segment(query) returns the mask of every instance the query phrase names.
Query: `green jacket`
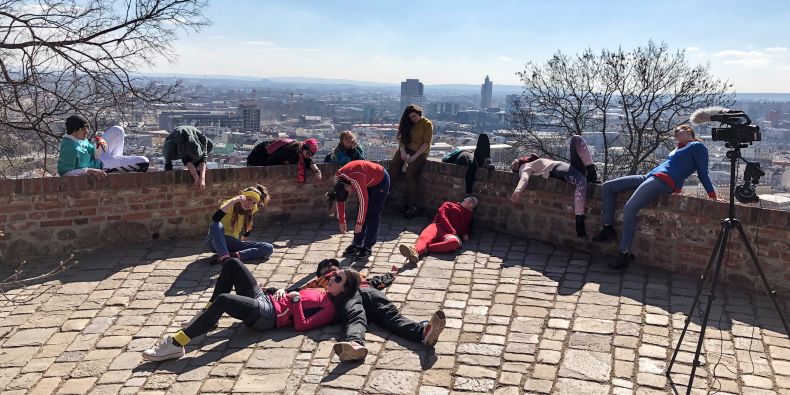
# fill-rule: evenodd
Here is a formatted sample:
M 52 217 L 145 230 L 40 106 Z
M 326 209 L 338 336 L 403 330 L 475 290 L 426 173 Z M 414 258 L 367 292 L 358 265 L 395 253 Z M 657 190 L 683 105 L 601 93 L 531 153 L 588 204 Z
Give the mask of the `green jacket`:
M 172 170 L 172 160 L 180 159 L 184 165 L 191 163 L 196 166 L 205 161 L 208 154 L 213 150 L 213 142 L 208 138 L 198 129 L 192 126 L 177 126 L 166 139 L 163 145 L 163 153 L 165 164 L 165 170 Z
M 58 159 L 57 170 L 58 174 L 62 176 L 71 170 L 93 168 L 98 169 L 102 169 L 102 162 L 95 157 L 95 148 L 93 144 L 87 140 L 80 140 L 66 134 L 61 140 L 60 147 L 60 155 Z

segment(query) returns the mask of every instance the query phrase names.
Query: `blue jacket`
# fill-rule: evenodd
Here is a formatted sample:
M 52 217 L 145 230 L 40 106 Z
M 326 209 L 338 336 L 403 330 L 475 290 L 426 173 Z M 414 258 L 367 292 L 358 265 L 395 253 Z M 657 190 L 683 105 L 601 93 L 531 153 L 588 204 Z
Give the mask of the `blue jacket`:
M 354 149 L 350 150 L 342 149 L 338 150 L 334 150 L 326 157 L 325 162 L 331 162 L 338 163 L 341 167 L 350 162 L 356 160 L 364 160 L 365 158 L 364 151 L 361 145 L 359 145 Z
M 704 144 L 695 141 L 686 144 L 683 148 L 677 148 L 671 152 L 666 160 L 650 171 L 647 175 L 652 176 L 658 173 L 663 173 L 669 176 L 675 184 L 674 186 L 676 190 L 680 190 L 686 178 L 696 171 L 700 181 L 709 194 L 715 191 L 708 175 L 708 151 Z

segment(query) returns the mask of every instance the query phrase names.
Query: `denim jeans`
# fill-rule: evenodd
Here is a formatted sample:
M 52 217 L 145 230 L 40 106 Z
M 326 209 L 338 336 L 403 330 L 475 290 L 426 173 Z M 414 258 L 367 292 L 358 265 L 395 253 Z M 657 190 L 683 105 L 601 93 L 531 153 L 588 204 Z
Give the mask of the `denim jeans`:
M 603 216 L 602 221 L 604 225 L 614 225 L 614 212 L 617 194 L 626 190 L 636 189 L 623 208 L 623 227 L 619 247 L 621 251 L 629 251 L 634 238 L 636 226 L 636 215 L 641 209 L 654 201 L 664 194 L 669 194 L 673 192 L 671 187 L 656 177 L 641 175 L 633 175 L 607 181 L 602 185 L 603 197 Z
M 273 245 L 269 243 L 244 241 L 238 239 L 234 237 L 225 235 L 223 225 L 219 222 L 212 222 L 206 240 L 209 249 L 213 252 L 221 256 L 237 252 L 239 253 L 239 259 L 243 261 L 268 258 L 273 253 Z

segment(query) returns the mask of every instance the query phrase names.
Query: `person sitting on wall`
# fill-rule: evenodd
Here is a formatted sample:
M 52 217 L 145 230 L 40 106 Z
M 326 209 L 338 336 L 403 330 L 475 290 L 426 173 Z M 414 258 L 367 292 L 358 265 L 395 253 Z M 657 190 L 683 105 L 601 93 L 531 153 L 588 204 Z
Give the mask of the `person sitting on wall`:
M 426 253 L 448 253 L 461 248 L 462 241 L 468 241 L 468 235 L 472 219 L 472 215 L 478 204 L 478 199 L 473 196 L 468 196 L 460 202 L 446 202 L 441 205 L 433 220 L 420 234 L 414 246 L 401 243 L 398 248 L 402 255 L 407 258 L 410 264 L 416 264 Z
M 298 164 L 298 171 L 297 178 L 298 182 L 303 183 L 306 181 L 305 172 L 305 168 L 310 168 L 314 173 L 317 181 L 321 179 L 322 175 L 320 170 L 312 160 L 313 155 L 318 151 L 319 145 L 317 139 L 308 139 L 302 142 L 287 138 L 281 138 L 276 140 L 257 144 L 250 153 L 247 158 L 247 166 L 265 166 Z
M 365 158 L 364 151 L 361 145 L 359 145 L 354 134 L 350 131 L 344 131 L 340 133 L 340 141 L 331 153 L 326 156 L 325 163 L 336 163 L 342 166 L 353 160 L 364 160 Z
M 571 149 L 571 163 L 544 158 L 540 158 L 534 154 L 516 159 L 511 164 L 512 171 L 519 173 L 519 181 L 511 196 L 511 202 L 518 203 L 521 193 L 526 187 L 530 176 L 541 176 L 545 178 L 553 178 L 565 181 L 575 186 L 574 198 L 576 229 L 577 237 L 583 237 L 587 236 L 586 232 L 585 221 L 587 194 L 587 182 L 597 183 L 597 172 L 590 155 L 588 147 L 581 136 L 575 135 L 569 140 Z M 577 166 L 572 164 L 578 162 Z
M 490 144 L 487 134 L 484 133 L 479 135 L 475 150 L 465 150 L 457 149 L 449 153 L 443 157 L 442 162 L 447 163 L 452 163 L 467 166 L 467 170 L 465 174 L 465 178 L 466 194 L 471 194 L 476 175 L 476 172 L 479 167 L 493 168 L 491 159 Z
M 253 218 L 259 208 L 266 208 L 270 200 L 270 196 L 267 188 L 261 185 L 245 188 L 239 195 L 223 202 L 213 215 L 206 242 L 210 250 L 217 254 L 211 259 L 212 264 L 221 263 L 229 258 L 236 258 L 243 261 L 268 258 L 273 253 L 273 245 L 265 242 L 254 242 L 246 240 L 253 228 Z
M 165 140 L 162 149 L 165 163 L 164 167 L 166 171 L 173 170 L 172 161 L 180 159 L 187 168 L 194 181 L 194 185 L 196 189 L 201 190 L 205 188 L 206 167 L 207 157 L 213 148 L 213 142 L 198 129 L 192 126 L 187 125 L 176 127 Z
M 89 129 L 87 120 L 79 115 L 74 115 L 66 118 L 66 135 L 61 139 L 60 148 L 60 155 L 58 159 L 57 171 L 60 176 L 74 176 L 91 175 L 100 180 L 104 179 L 107 173 L 122 172 L 146 172 L 149 166 L 149 159 L 143 156 L 129 156 L 123 155 L 125 136 L 124 130 L 120 125 L 113 126 L 104 131 L 100 137 L 96 137 L 93 144 L 87 140 Z

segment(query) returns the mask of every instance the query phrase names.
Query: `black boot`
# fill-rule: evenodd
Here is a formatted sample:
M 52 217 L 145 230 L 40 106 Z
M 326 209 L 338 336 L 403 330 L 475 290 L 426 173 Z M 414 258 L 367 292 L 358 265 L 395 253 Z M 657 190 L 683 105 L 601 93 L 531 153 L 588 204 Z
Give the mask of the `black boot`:
M 576 224 L 576 229 L 577 237 L 585 237 L 587 236 L 585 228 L 585 215 L 577 215 L 575 216 Z
M 355 255 L 359 252 L 360 249 L 361 248 L 352 244 L 346 248 L 342 254 L 343 258 L 344 257 Z
M 612 269 L 619 270 L 626 269 L 635 258 L 633 254 L 632 254 L 627 251 L 620 251 L 616 259 L 608 264 L 608 267 Z
M 586 166 L 586 176 L 588 183 L 592 183 L 599 184 L 601 183 L 598 179 L 596 166 L 593 164 Z
M 593 236 L 592 241 L 597 242 L 601 242 L 612 241 L 617 239 L 617 234 L 612 225 L 604 225 L 602 229 L 598 234 Z

